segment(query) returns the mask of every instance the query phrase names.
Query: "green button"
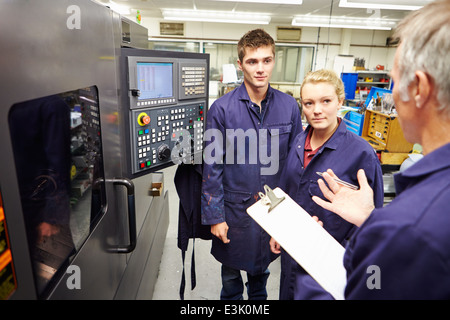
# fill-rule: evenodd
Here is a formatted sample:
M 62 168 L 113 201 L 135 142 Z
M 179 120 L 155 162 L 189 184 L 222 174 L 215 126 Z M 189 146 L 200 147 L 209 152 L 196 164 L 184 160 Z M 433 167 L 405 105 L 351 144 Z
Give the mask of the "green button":
M 143 134 L 143 130 L 139 130 L 138 134 L 141 135 Z
M 147 166 L 150 166 L 151 165 L 151 161 L 147 161 Z

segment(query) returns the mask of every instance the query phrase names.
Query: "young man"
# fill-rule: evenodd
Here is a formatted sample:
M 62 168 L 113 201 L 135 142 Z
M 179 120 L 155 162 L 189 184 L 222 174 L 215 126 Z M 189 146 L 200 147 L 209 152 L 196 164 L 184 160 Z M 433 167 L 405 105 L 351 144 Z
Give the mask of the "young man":
M 248 277 L 247 291 L 249 299 L 267 299 L 266 284 L 269 275 L 268 266 L 277 255 L 271 253 L 269 242 L 271 237 L 246 213 L 246 209 L 258 200 L 258 192 L 264 191 L 264 185 L 274 188 L 279 184 L 279 177 L 292 141 L 302 130 L 301 117 L 298 105 L 294 98 L 270 87 L 269 82 L 275 63 L 275 44 L 271 36 L 261 29 L 256 29 L 245 34 L 238 43 L 239 68 L 244 74 L 244 83 L 238 88 L 215 101 L 208 112 L 205 137 L 212 136 L 205 146 L 202 192 L 202 224 L 211 225 L 211 233 L 214 234 L 211 253 L 222 265 L 222 284 L 221 299 L 242 299 L 243 283 L 240 270 L 246 270 Z
M 330 203 L 313 196 L 315 202 L 360 227 L 349 242 L 344 258 L 344 265 L 347 271 L 346 299 L 450 299 L 450 217 L 448 203 L 450 196 L 450 74 L 448 54 L 450 50 L 450 0 L 437 0 L 414 12 L 399 24 L 396 35 L 401 41 L 396 53 L 392 74 L 394 82 L 393 95 L 405 138 L 412 143 L 420 143 L 423 148 L 424 157 L 412 166 L 395 176 L 397 197 L 386 207 L 374 209 L 372 192 L 363 170 L 358 171 L 359 191 L 339 187 L 331 178 L 333 171 L 323 175 L 330 188 L 319 181 L 320 188 Z

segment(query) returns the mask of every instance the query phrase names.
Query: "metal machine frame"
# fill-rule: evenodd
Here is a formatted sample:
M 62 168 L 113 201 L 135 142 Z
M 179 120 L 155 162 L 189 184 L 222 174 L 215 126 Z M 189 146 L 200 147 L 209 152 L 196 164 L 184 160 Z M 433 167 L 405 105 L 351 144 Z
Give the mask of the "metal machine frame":
M 17 286 L 9 299 L 151 299 L 168 226 L 168 195 L 165 191 L 158 197 L 147 193 L 153 177 L 148 175 L 130 179 L 124 176 L 127 166 L 122 155 L 126 152 L 126 140 L 121 134 L 125 125 L 119 99 L 121 76 L 119 69 L 121 46 L 139 46 L 139 42 L 146 43 L 146 33 L 134 39 L 132 30 L 143 28 L 123 18 L 109 9 L 89 0 L 69 0 L 16 1 L 0 0 L 0 30 L 14 30 L 14 32 L 3 32 L 0 41 L 3 56 L 0 60 L 0 144 L 2 148 L 0 159 L 0 185 Z M 99 182 L 105 185 L 107 203 L 101 216 L 71 262 L 81 270 L 81 288 L 70 288 L 67 284 L 71 274 L 66 271 L 44 296 L 37 296 L 28 248 L 16 170 L 12 145 L 12 138 L 8 123 L 8 115 L 12 106 L 17 103 L 90 86 L 94 86 L 98 89 L 105 178 Z M 130 25 L 129 32 L 124 37 L 122 27 L 124 23 Z M 27 126 L 27 119 L 23 119 L 23 127 Z

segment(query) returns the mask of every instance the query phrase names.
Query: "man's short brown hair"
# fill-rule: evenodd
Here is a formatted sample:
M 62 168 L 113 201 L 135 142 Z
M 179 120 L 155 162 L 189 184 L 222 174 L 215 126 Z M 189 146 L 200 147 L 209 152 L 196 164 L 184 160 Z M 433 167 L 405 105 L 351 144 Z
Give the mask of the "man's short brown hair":
M 262 29 L 255 29 L 248 32 L 239 40 L 238 45 L 238 59 L 242 62 L 245 55 L 246 48 L 254 48 L 254 49 L 265 46 L 271 46 L 272 48 L 273 56 L 275 56 L 275 43 L 273 39 L 267 32 Z

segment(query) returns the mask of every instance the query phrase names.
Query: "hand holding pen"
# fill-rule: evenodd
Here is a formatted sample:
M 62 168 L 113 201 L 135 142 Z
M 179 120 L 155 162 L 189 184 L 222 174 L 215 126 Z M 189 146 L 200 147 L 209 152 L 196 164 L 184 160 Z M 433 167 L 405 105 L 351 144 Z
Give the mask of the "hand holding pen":
M 368 183 L 364 170 L 360 169 L 357 174 L 359 188 L 339 179 L 330 168 L 327 171 L 322 173 L 323 179 L 327 182 L 328 187 L 322 179 L 317 180 L 324 197 L 330 202 L 328 202 L 316 196 L 312 196 L 312 200 L 325 209 L 333 212 L 337 214 L 347 221 L 354 224 L 359 227 L 368 217 L 375 207 L 373 200 L 373 191 Z
M 339 179 L 333 174 L 335 176 L 331 178 L 336 182 L 341 185 L 349 188 L 354 190 L 358 190 L 359 189 L 358 187 L 354 185 Z M 317 172 L 315 173 L 321 177 L 323 177 L 323 173 L 321 172 Z M 332 172 L 332 171 L 330 168 L 329 170 Z

